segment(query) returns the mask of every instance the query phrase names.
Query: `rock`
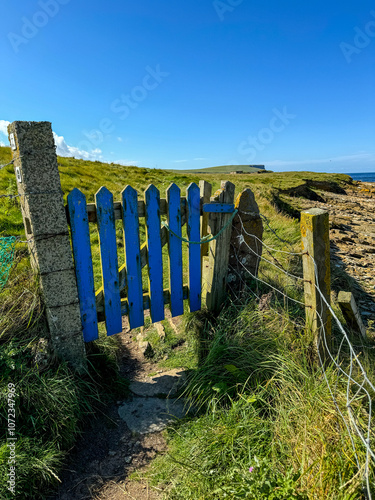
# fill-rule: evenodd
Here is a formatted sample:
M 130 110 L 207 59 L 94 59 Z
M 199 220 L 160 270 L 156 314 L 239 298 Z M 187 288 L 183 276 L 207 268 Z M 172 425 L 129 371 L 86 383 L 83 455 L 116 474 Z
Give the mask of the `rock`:
M 153 348 L 149 342 L 145 340 L 142 333 L 137 334 L 137 339 L 138 345 L 143 355 L 147 358 L 153 357 L 154 353 Z
M 266 310 L 270 308 L 270 305 L 272 297 L 273 292 L 271 291 L 267 294 L 265 294 L 260 297 L 260 299 L 258 307 L 259 311 Z
M 243 289 L 244 283 L 252 275 L 257 276 L 260 259 L 262 252 L 263 223 L 259 213 L 259 209 L 254 197 L 253 193 L 250 189 L 246 189 L 237 197 L 235 205 L 239 212 L 235 217 L 233 221 L 230 248 L 228 282 L 229 289 L 233 291 L 235 294 Z
M 129 456 L 125 457 L 124 461 L 126 462 L 124 463 L 130 464 L 132 460 L 132 456 Z
M 144 342 L 139 342 L 139 345 L 138 343 L 140 350 L 141 350 L 144 357 L 149 358 L 153 357 L 154 353 L 153 349 L 151 345 L 148 341 L 142 341 Z
M 165 329 L 162 323 L 160 322 L 156 323 L 154 325 L 156 328 L 159 336 L 162 341 L 165 341 L 166 335 Z
M 147 397 L 153 397 L 157 396 L 162 397 L 173 397 L 177 396 L 186 380 L 186 372 L 180 369 L 175 369 L 153 376 L 151 380 L 143 381 L 135 381 L 131 382 L 129 387 L 132 392 L 138 396 Z
M 37 367 L 40 372 L 44 370 L 48 365 L 51 359 L 52 355 L 50 346 L 48 340 L 45 338 L 40 338 L 37 344 L 34 344 L 31 349 L 33 356 L 33 361 Z
M 187 413 L 184 400 L 178 399 L 170 399 L 148 398 L 136 397 L 131 401 L 125 402 L 118 410 L 119 415 L 126 423 L 129 428 L 133 433 L 144 434 L 154 432 L 158 432 L 162 430 L 177 418 L 183 418 Z

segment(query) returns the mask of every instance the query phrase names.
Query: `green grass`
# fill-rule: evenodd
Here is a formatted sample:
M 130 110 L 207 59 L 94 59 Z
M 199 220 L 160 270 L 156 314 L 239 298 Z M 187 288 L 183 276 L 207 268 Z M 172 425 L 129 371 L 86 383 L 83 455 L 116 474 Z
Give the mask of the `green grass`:
M 163 343 L 151 330 L 149 337 L 160 365 L 169 368 L 185 366 L 192 371 L 187 395 L 193 405 L 201 408 L 198 416 L 169 431 L 170 454 L 157 460 L 152 473 L 154 482 L 166 486 L 169 498 L 209 499 L 232 498 L 293 498 L 344 499 L 361 498 L 360 486 L 347 436 L 336 415 L 321 372 L 312 368 L 311 341 L 302 334 L 303 316 L 301 308 L 275 294 L 272 310 L 260 313 L 250 293 L 245 303 L 229 303 L 218 319 L 204 312 L 186 316 L 186 329 L 179 337 L 166 325 L 166 339 Z M 17 459 L 18 497 L 28 499 L 41 498 L 56 486 L 61 465 L 84 425 L 101 409 L 106 396 L 114 398 L 126 393 L 126 382 L 117 376 L 117 337 L 106 337 L 104 324 L 100 324 L 100 339 L 88 346 L 90 371 L 86 377 L 78 377 L 50 355 L 44 363 L 43 352 L 36 356 L 41 339 L 49 339 L 37 279 L 32 275 L 26 244 L 18 244 L 8 284 L 0 293 L 0 410 L 4 423 L 7 416 L 6 389 L 9 382 L 16 384 Z M 160 189 L 162 198 L 170 182 L 176 182 L 184 195 L 189 184 L 200 180 L 200 174 L 120 166 L 58 157 L 65 203 L 68 193 L 76 186 L 93 202 L 95 193 L 104 184 L 119 201 L 122 189 L 130 183 L 142 197 L 148 184 L 153 183 Z M 308 178 L 315 179 L 317 174 L 307 172 L 219 175 L 216 171 L 203 176 L 217 189 L 222 178 L 236 184 L 236 195 L 248 186 L 253 190 L 261 212 L 270 219 L 272 228 L 298 251 L 300 242 L 299 222 L 275 209 L 274 197 L 278 190 L 297 186 Z M 0 236 L 24 235 L 19 199 L 0 199 Z M 262 263 L 260 277 L 298 298 L 303 291 L 268 263 Z M 0 497 L 7 499 L 5 476 L 7 469 L 6 427 L 2 426 L 0 442 Z M 0 172 L 0 194 L 17 194 L 13 169 L 11 165 Z M 97 230 L 92 224 L 91 233 L 96 288 L 101 285 Z M 272 247 L 290 251 L 290 245 L 283 243 L 265 226 L 264 241 Z M 278 259 L 286 269 L 298 274 L 302 271 L 298 259 L 286 256 Z M 345 186 L 351 179 L 343 174 L 318 174 L 319 180 L 330 180 Z M 120 266 L 124 261 L 121 225 L 118 221 L 117 227 Z M 374 379 L 374 360 L 364 348 L 366 367 Z M 10 161 L 10 149 L 0 147 L 0 165 Z M 362 419 L 366 418 L 366 406 L 356 399 L 354 405 Z M 342 286 L 345 278 L 333 269 L 333 286 Z M 265 286 L 253 283 L 250 290 L 259 295 L 269 291 Z M 344 388 L 339 386 L 339 403 L 343 404 Z M 166 266 L 167 254 L 164 248 L 163 261 Z M 186 252 L 184 252 L 185 278 L 186 274 Z M 144 273 L 144 290 L 148 282 Z M 328 376 L 334 379 L 334 372 L 328 372 Z
M 260 313 L 253 300 L 247 304 L 230 305 L 208 327 L 213 333 L 207 358 L 191 376 L 187 394 L 191 403 L 201 410 L 199 415 L 168 430 L 169 452 L 154 462 L 148 475 L 156 486 L 163 487 L 167 499 L 263 499 L 362 499 L 361 478 L 357 471 L 349 437 L 343 424 L 338 416 L 321 370 L 314 366 L 309 342 L 288 318 L 284 311 L 279 308 L 280 317 L 272 310 Z M 357 397 L 353 403 L 353 408 L 365 427 L 367 415 L 366 405 Z M 341 410 L 345 411 L 345 385 L 341 380 L 338 384 L 336 397 Z M 366 461 L 359 438 L 354 437 L 361 464 Z M 336 374 L 332 368 L 328 368 L 326 374 L 332 386 L 336 384 Z M 373 356 L 367 360 L 367 367 L 372 376 L 371 364 L 375 363 Z M 370 480 L 375 493 L 374 471 L 371 471 Z M 372 445 L 375 440 L 372 432 Z
M 15 401 L 16 451 L 17 460 L 16 465 L 16 498 L 34 499 L 46 497 L 57 486 L 59 472 L 69 450 L 82 430 L 110 398 L 117 398 L 128 393 L 126 381 L 119 378 L 116 359 L 117 345 L 116 339 L 101 338 L 90 345 L 88 350 L 89 372 L 84 376 L 78 376 L 50 353 L 49 336 L 40 298 L 38 281 L 32 274 L 26 256 L 18 255 L 7 286 L 0 294 L 0 413 L 3 423 L 0 435 L 0 495 L 2 499 L 15 498 L 7 489 L 7 479 L 9 451 L 7 444 L 7 422 L 9 406 L 7 400 L 8 384 L 14 384 L 16 391 Z

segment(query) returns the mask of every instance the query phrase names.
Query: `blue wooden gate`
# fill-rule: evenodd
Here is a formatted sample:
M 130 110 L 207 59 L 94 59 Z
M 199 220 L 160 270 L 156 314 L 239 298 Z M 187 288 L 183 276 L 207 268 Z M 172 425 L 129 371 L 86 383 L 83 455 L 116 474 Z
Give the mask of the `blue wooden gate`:
M 98 322 L 105 321 L 107 336 L 122 332 L 122 316 L 127 315 L 131 329 L 144 326 L 144 310 L 150 309 L 151 322 L 163 321 L 165 305 L 169 303 L 172 317 L 184 314 L 184 300 L 188 300 L 190 312 L 201 310 L 201 253 L 199 244 L 188 244 L 188 283 L 183 284 L 182 227 L 186 224 L 187 239 L 192 242 L 200 242 L 200 219 L 202 211 L 209 212 L 233 212 L 234 206 L 215 203 L 206 204 L 201 207 L 200 188 L 192 182 L 187 189 L 186 197 L 182 197 L 177 185 L 171 184 L 167 190 L 165 199 L 160 199 L 160 191 L 153 185 L 149 185 L 144 194 L 144 199 L 139 201 L 137 193 L 130 185 L 121 192 L 121 202 L 114 203 L 112 194 L 104 186 L 97 192 L 94 204 L 87 204 L 84 194 L 76 188 L 68 195 L 67 211 L 72 235 L 72 244 L 77 280 L 84 339 L 87 343 L 98 338 Z M 95 291 L 89 227 L 89 223 L 96 223 L 98 229 L 102 277 L 102 287 Z M 115 221 L 121 219 L 124 239 L 125 264 L 119 268 L 117 250 Z M 168 244 L 168 274 L 169 288 L 163 289 L 163 265 L 162 248 Z M 145 218 L 145 244 L 140 244 L 140 218 Z M 147 268 L 148 284 L 147 291 L 142 290 L 142 268 Z M 168 222 L 162 227 L 161 216 L 166 216 Z

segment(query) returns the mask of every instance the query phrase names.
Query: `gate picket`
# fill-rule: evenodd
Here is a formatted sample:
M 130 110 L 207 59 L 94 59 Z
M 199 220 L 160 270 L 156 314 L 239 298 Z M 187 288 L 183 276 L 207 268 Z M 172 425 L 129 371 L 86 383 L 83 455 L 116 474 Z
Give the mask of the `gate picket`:
M 90 243 L 89 226 L 85 195 L 75 187 L 67 197 L 68 208 L 72 235 L 72 244 L 76 275 L 81 316 L 83 331 L 84 341 L 89 342 L 98 339 L 98 329 L 94 282 L 91 248 Z
M 146 235 L 148 248 L 148 268 L 150 303 L 150 311 L 152 322 L 158 322 L 164 319 L 163 279 L 162 247 L 161 242 L 160 197 L 159 190 L 153 185 L 149 185 L 145 192 Z
M 172 317 L 182 315 L 184 311 L 183 298 L 183 280 L 182 257 L 182 241 L 170 232 L 169 235 L 169 276 L 171 303 L 171 313 Z M 181 237 L 181 213 L 180 190 L 176 184 L 172 183 L 167 190 L 168 212 L 168 224 L 171 230 L 179 236 Z
M 189 298 L 190 313 L 201 309 L 201 251 L 199 244 L 189 244 Z M 188 239 L 196 242 L 200 241 L 200 188 L 194 183 L 192 183 L 188 186 L 187 191 L 188 214 L 187 229 Z
M 113 195 L 109 192 L 107 188 L 103 187 L 95 194 L 97 210 L 97 219 L 102 272 L 103 282 L 104 296 L 105 316 L 107 335 L 113 335 L 122 331 L 121 301 L 119 287 L 119 278 L 114 210 L 113 203 Z
M 142 279 L 140 248 L 139 225 L 137 191 L 128 185 L 122 192 L 123 214 L 124 237 L 126 266 L 127 292 L 129 312 L 128 311 L 130 327 L 131 329 L 139 327 L 144 325 Z

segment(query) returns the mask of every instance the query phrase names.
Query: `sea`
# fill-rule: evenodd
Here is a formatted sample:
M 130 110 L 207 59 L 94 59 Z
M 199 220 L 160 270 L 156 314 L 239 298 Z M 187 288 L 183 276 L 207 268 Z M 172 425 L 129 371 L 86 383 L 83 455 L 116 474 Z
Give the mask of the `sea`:
M 347 175 L 351 176 L 353 180 L 367 182 L 375 182 L 375 172 L 367 172 L 363 173 L 348 173 Z

